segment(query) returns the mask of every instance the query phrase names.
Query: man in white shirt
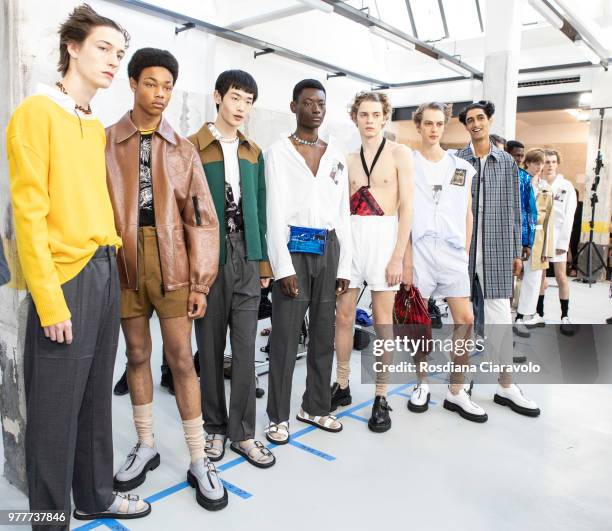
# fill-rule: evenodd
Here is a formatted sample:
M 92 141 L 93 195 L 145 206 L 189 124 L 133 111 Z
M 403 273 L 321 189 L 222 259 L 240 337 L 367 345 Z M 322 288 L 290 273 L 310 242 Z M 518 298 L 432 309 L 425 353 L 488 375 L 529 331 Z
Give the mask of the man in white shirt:
M 553 194 L 554 229 L 555 247 L 555 256 L 548 261 L 554 263 L 555 275 L 559 289 L 559 296 L 561 308 L 561 333 L 568 335 L 573 335 L 575 330 L 568 317 L 569 299 L 569 282 L 567 276 L 567 252 L 571 238 L 571 234 L 577 203 L 576 193 L 572 183 L 557 172 L 561 161 L 559 153 L 554 150 L 545 150 L 545 158 L 543 176 L 550 186 Z M 547 285 L 545 273 L 543 274 L 537 313 L 531 321 L 524 323 L 529 326 L 541 326 L 544 322 L 544 295 Z
M 331 393 L 329 384 L 333 361 L 336 296 L 347 291 L 351 270 L 351 243 L 347 169 L 344 156 L 331 137 L 326 144 L 319 137 L 318 131 L 325 116 L 326 94 L 324 87 L 317 80 L 305 79 L 295 86 L 290 107 L 297 119 L 297 128 L 289 137 L 285 136 L 271 146 L 265 156 L 267 198 L 267 229 L 268 253 L 275 280 L 272 295 L 273 312 L 270 345 L 269 391 L 267 410 L 270 422 L 266 428 L 266 438 L 275 444 L 286 444 L 289 440 L 289 420 L 292 380 L 301 328 L 305 313 L 309 310 L 309 335 L 306 388 L 297 419 L 329 432 L 340 432 L 343 425 L 330 414 Z
M 470 301 L 469 252 L 473 228 L 472 200 L 471 196 L 472 180 L 477 170 L 466 161 L 444 151 L 440 145 L 440 141 L 452 113 L 452 105 L 435 102 L 422 104 L 414 114 L 413 120 L 421 137 L 421 146 L 414 156 L 415 181 L 414 192 L 414 219 L 412 231 L 412 249 L 413 281 L 424 299 L 435 298 L 446 298 L 455 326 L 453 341 L 471 339 L 474 317 Z M 476 422 L 485 422 L 488 418 L 484 409 L 472 401 L 464 386 L 464 372 L 452 372 L 443 408 L 457 412 L 464 418 Z M 418 371 L 419 381 L 413 389 L 408 405 L 410 412 L 421 413 L 428 409 L 430 391 L 426 375 Z M 465 365 L 470 361 L 466 352 L 463 356 L 454 356 L 454 363 Z M 418 354 L 414 361 L 425 361 Z M 409 284 L 411 278 L 405 278 L 404 283 Z
M 387 96 L 380 92 L 361 92 L 355 97 L 350 110 L 351 118 L 358 128 L 362 145 L 359 152 L 352 153 L 347 157 L 350 189 L 351 229 L 353 245 L 351 282 L 347 293 L 338 298 L 336 323 L 337 378 L 332 387 L 332 412 L 340 405 L 348 405 L 352 400 L 349 387 L 350 359 L 353 343 L 353 327 L 359 289 L 365 281 L 371 292 L 374 321 L 378 338 L 392 339 L 393 309 L 395 295 L 403 279 L 404 259 L 412 224 L 412 156 L 409 147 L 383 138 L 383 127 L 391 116 L 392 109 Z M 385 432 L 391 428 L 390 408 L 386 399 L 388 372 L 377 373 L 375 397 L 368 426 L 372 432 Z M 385 364 L 390 364 L 393 351 L 387 351 L 381 361 Z

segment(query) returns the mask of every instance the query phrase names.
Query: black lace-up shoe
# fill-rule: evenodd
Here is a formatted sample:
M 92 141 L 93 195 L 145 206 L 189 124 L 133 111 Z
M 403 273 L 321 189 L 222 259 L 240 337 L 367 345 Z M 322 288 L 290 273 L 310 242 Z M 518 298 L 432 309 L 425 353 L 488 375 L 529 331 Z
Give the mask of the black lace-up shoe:
M 389 413 L 392 409 L 388 404 L 386 398 L 383 396 L 376 396 L 372 409 L 372 413 L 368 423 L 369 429 L 374 432 L 380 433 L 388 431 L 391 427 L 391 419 Z
M 338 407 L 343 406 L 347 406 L 352 403 L 352 399 L 349 385 L 343 390 L 336 381 L 332 386 L 331 391 L 331 407 L 330 412 L 335 411 Z

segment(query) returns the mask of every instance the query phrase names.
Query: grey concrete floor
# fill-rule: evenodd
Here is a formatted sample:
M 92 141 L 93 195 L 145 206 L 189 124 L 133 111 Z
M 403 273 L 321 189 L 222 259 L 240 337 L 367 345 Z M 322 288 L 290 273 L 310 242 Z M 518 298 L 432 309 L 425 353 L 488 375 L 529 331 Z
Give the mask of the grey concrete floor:
M 385 434 L 372 434 L 365 423 L 370 414 L 373 386 L 359 384 L 359 356 L 353 356 L 351 386 L 354 404 L 338 411 L 345 428 L 340 434 L 324 433 L 292 420 L 293 443 L 274 449 L 278 464 L 269 470 L 257 470 L 228 450 L 219 467 L 230 491 L 229 508 L 217 513 L 208 513 L 196 504 L 193 490 L 184 485 L 188 456 L 174 399 L 158 385 L 161 343 L 157 321 L 153 321 L 155 399 L 154 413 L 156 440 L 163 461 L 136 493 L 152 498 L 153 512 L 147 519 L 102 525 L 99 521 L 82 528 L 82 523 L 73 521 L 73 528 L 156 530 L 201 528 L 228 531 L 276 529 L 307 530 L 364 530 L 399 527 L 431 530 L 468 529 L 472 531 L 543 530 L 599 531 L 612 528 L 610 521 L 612 497 L 609 482 L 612 459 L 611 385 L 524 385 L 524 391 L 538 402 L 543 414 L 537 419 L 522 417 L 492 402 L 494 385 L 476 385 L 472 398 L 489 412 L 489 421 L 481 425 L 468 422 L 441 408 L 446 388 L 441 379 L 432 379 L 432 406 L 426 414 L 411 414 L 406 407 L 408 384 L 391 386 L 392 430 Z M 570 314 L 575 322 L 603 323 L 612 313 L 612 305 L 607 296 L 608 284 L 601 283 L 593 287 L 572 283 Z M 129 397 L 113 397 L 113 413 L 116 469 L 135 442 Z M 25 496 L 0 478 L 0 509 L 27 507 Z M 305 361 L 297 361 L 292 398 L 292 416 L 298 410 L 305 377 Z M 559 321 L 558 291 L 552 286 L 546 296 L 547 319 L 552 323 Z M 257 437 L 264 440 L 266 396 L 257 402 Z M 117 379 L 124 368 L 123 347 L 121 343 L 114 372 Z M 267 388 L 267 376 L 262 376 L 261 385 Z

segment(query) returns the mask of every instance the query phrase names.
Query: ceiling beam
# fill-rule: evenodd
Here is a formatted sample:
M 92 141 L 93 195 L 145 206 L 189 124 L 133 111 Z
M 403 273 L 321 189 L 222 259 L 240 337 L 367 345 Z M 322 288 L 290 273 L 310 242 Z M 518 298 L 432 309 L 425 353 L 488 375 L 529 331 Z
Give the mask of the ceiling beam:
M 436 60 L 443 58 L 450 62 L 471 73 L 472 77 L 481 80 L 483 79 L 483 73 L 477 69 L 455 57 L 396 28 L 379 19 L 365 13 L 347 4 L 340 0 L 322 0 L 333 6 L 335 13 L 368 28 L 374 26 L 384 30 L 415 45 L 416 51 Z
M 558 30 L 574 43 L 581 41 L 600 59 L 599 65 L 607 71 L 609 64 L 608 55 L 609 51 L 605 49 L 603 45 L 592 34 L 571 11 L 567 3 L 562 0 L 557 0 L 557 4 L 565 11 L 562 13 L 548 0 L 529 0 L 530 5 L 548 19 L 546 15 L 546 10 L 552 13 L 552 17 L 560 20 L 562 24 L 561 27 L 556 26 Z
M 304 13 L 312 10 L 312 8 L 305 5 L 298 5 L 290 7 L 276 10 L 239 20 L 231 23 L 226 26 L 226 28 L 235 31 L 241 30 L 251 26 L 262 24 Z
M 332 73 L 344 73 L 345 76 L 367 84 L 377 89 L 392 89 L 421 86 L 458 81 L 465 81 L 470 78 L 458 76 L 412 81 L 393 83 L 356 72 L 320 60 L 231 30 L 176 12 L 139 0 L 106 0 L 122 7 L 131 9 L 171 21 L 184 27 L 188 26 L 230 41 L 250 47 L 257 50 L 264 51 L 268 54 L 272 53 L 287 59 Z M 557 70 L 563 70 L 596 67 L 590 63 L 574 63 L 572 64 L 553 65 L 519 70 L 519 74 L 536 73 Z

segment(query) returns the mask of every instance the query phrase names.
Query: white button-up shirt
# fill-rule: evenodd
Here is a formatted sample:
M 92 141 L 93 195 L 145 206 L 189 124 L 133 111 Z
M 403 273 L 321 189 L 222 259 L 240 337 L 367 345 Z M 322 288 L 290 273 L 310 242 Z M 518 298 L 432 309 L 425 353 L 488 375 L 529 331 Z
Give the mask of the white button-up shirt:
M 337 278 L 350 279 L 351 269 L 351 246 L 348 169 L 344 155 L 336 145 L 334 139 L 330 137 L 327 148 L 321 159 L 316 176 L 312 172 L 301 155 L 292 144 L 286 134 L 266 151 L 265 158 L 268 256 L 276 280 L 296 274 L 287 245 L 289 238 L 289 225 L 334 230 L 340 245 L 340 257 Z

